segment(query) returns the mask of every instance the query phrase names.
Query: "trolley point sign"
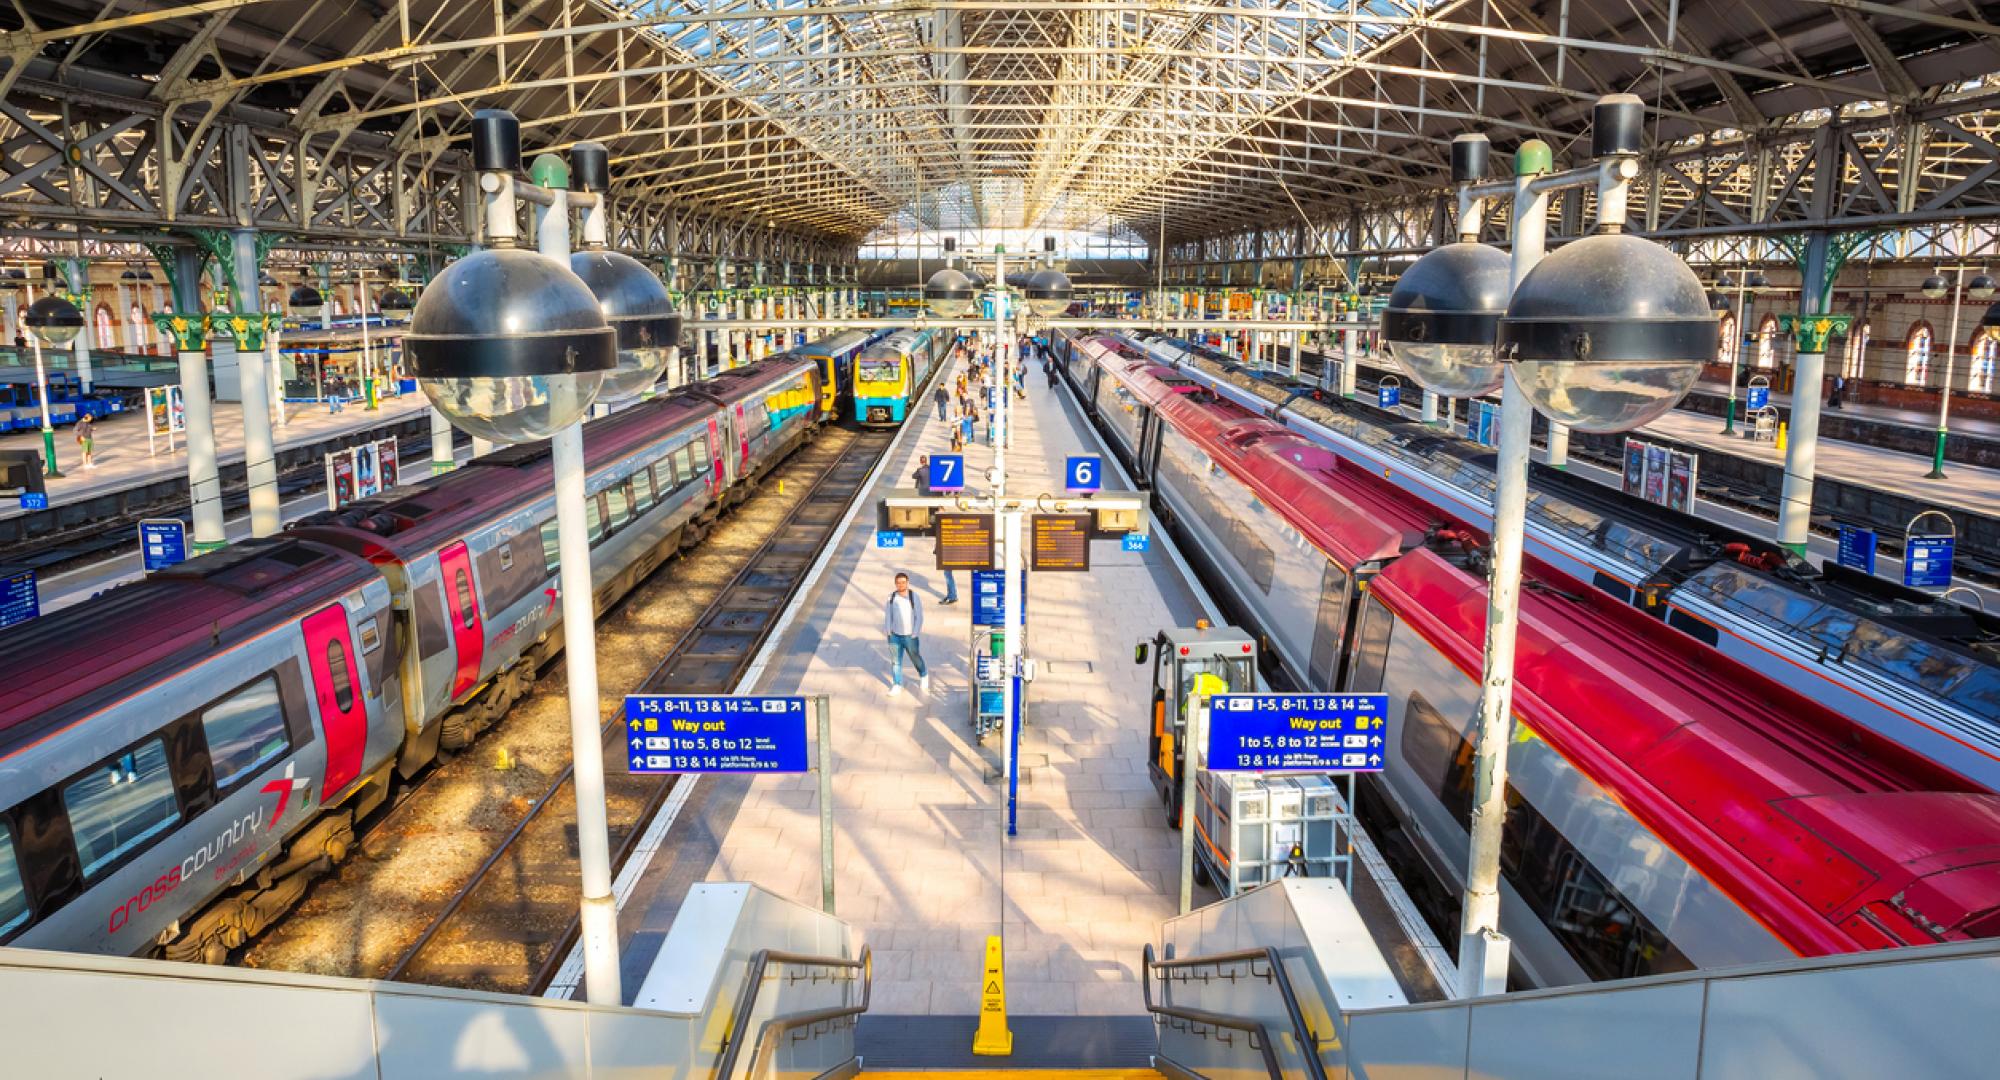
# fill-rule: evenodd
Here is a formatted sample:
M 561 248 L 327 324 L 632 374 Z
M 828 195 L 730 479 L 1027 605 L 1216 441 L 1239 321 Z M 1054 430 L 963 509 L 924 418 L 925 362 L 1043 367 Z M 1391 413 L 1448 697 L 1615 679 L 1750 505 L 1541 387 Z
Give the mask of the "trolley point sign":
M 627 758 L 631 774 L 707 773 L 798 773 L 808 771 L 807 714 L 804 697 L 743 697 L 724 695 L 631 695 L 626 698 Z
M 1381 772 L 1385 768 L 1385 724 L 1388 707 L 1386 694 L 1230 694 L 1211 697 L 1208 722 L 1207 767 L 1215 771 Z

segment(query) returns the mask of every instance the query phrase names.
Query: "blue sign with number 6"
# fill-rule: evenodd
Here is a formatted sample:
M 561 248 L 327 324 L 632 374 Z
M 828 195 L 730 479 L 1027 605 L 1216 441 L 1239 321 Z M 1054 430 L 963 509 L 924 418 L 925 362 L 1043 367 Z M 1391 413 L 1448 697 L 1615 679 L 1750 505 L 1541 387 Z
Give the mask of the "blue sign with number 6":
M 929 488 L 935 492 L 952 492 L 963 491 L 965 484 L 965 473 L 963 455 L 931 455 L 927 480 Z
M 1102 470 L 1101 459 L 1094 455 L 1069 456 L 1066 460 L 1065 485 L 1068 490 L 1094 492 L 1102 489 Z

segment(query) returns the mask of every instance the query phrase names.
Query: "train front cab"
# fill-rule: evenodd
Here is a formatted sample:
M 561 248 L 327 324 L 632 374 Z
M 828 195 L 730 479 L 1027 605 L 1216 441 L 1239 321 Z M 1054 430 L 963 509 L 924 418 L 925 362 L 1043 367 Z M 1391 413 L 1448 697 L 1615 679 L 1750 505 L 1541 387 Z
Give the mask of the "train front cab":
M 854 361 L 855 419 L 865 425 L 899 425 L 906 417 L 910 391 L 910 357 L 904 354 L 897 353 L 889 356 L 862 356 Z

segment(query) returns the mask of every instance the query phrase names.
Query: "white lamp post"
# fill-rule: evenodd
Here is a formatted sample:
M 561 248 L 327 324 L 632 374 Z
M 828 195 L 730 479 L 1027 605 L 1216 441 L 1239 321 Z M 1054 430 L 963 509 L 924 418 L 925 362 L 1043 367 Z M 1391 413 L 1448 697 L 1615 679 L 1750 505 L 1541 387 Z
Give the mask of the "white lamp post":
M 1383 326 L 1392 351 L 1415 381 L 1439 392 L 1489 383 L 1497 360 L 1503 382 L 1490 567 L 1486 647 L 1475 739 L 1475 785 L 1459 955 L 1462 991 L 1469 995 L 1501 992 L 1505 986 L 1509 945 L 1499 929 L 1500 852 L 1506 808 L 1507 764 L 1533 410 L 1543 410 L 1554 422 L 1587 431 L 1625 431 L 1657 418 L 1686 395 L 1715 346 L 1715 316 L 1693 271 L 1662 247 L 1624 233 L 1627 184 L 1636 173 L 1644 104 L 1631 94 L 1601 98 L 1593 115 L 1593 165 L 1553 174 L 1548 146 L 1532 139 L 1518 150 L 1512 184 L 1475 184 L 1485 154 L 1469 147 L 1452 155 L 1463 215 L 1478 213 L 1477 200 L 1512 194 L 1514 241 L 1504 315 L 1493 304 L 1498 263 L 1462 242 L 1433 251 L 1404 273 Z M 1598 190 L 1597 232 L 1542 259 L 1549 191 L 1590 184 Z M 1479 348 L 1479 334 L 1489 318 L 1498 325 L 1491 347 Z
M 595 215 L 604 212 L 600 194 L 560 190 L 560 162 L 537 161 L 538 185 L 519 182 L 519 121 L 503 110 L 483 110 L 474 117 L 472 146 L 490 247 L 457 260 L 426 289 L 416 306 L 405 342 L 411 368 L 435 408 L 476 438 L 511 443 L 550 438 L 558 531 L 559 578 L 564 630 L 583 898 L 581 912 L 587 998 L 594 1004 L 618 1004 L 621 996 L 606 817 L 589 545 L 584 498 L 586 473 L 580 424 L 609 374 L 618 368 L 618 332 L 605 322 L 601 301 L 570 268 L 569 210 L 572 203 Z M 516 197 L 536 204 L 539 254 L 518 247 Z
M 84 326 L 84 318 L 80 310 L 66 299 L 52 293 L 33 301 L 23 318 L 33 336 L 38 399 L 40 405 L 41 425 L 45 454 L 45 478 L 61 478 L 55 453 L 52 423 L 48 400 L 49 392 L 44 366 L 43 347 L 62 348 L 77 338 Z

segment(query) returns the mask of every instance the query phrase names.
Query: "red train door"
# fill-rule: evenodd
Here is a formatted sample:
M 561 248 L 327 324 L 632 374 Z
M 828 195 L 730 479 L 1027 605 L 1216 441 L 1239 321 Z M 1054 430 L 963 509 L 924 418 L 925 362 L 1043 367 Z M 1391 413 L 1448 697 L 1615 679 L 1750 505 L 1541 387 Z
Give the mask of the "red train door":
M 329 803 L 358 778 L 361 772 L 367 732 L 367 718 L 358 676 L 358 665 L 345 608 L 337 602 L 308 616 L 301 622 L 326 750 L 326 761 L 321 794 L 321 804 Z
M 747 475 L 751 454 L 749 444 L 750 440 L 744 406 L 739 403 L 734 407 L 735 424 L 739 447 L 739 475 Z
M 712 417 L 708 422 L 708 439 L 709 455 L 712 463 L 710 483 L 712 494 L 719 495 L 727 485 L 726 472 L 727 466 L 726 459 L 722 451 L 722 439 L 718 421 Z
M 457 698 L 473 688 L 478 681 L 483 659 L 484 634 L 469 552 L 462 541 L 447 546 L 439 555 L 447 609 L 455 646 L 456 662 L 452 696 Z

